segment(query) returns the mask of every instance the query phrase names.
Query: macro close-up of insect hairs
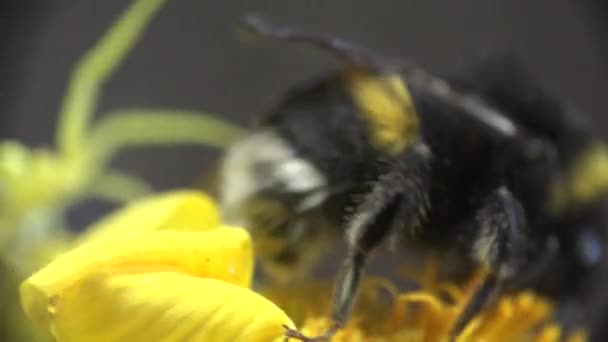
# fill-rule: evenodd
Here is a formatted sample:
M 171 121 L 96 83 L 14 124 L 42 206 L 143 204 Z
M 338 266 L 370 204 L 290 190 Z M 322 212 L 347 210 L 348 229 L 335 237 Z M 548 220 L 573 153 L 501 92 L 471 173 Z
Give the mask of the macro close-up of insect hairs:
M 0 149 L 0 340 L 34 342 L 60 341 L 229 341 L 578 342 L 607 340 L 608 287 L 608 144 L 602 92 L 608 82 L 602 42 L 607 38 L 602 5 L 592 0 L 574 4 L 559 0 L 551 6 L 473 0 L 462 4 L 337 2 L 316 6 L 302 3 L 133 0 L 128 4 L 61 1 L 51 5 L 30 1 L 5 5 L 7 45 L 14 47 L 0 59 L 8 77 L 0 85 L 0 102 L 3 106 Z
M 346 237 L 348 250 L 342 273 L 337 280 L 331 315 L 333 323 L 324 335 L 310 338 L 291 330 L 288 334 L 306 341 L 328 340 L 347 323 L 370 253 L 385 239 L 397 234 L 403 245 L 397 247 L 434 255 L 453 277 L 480 268 L 486 273 L 451 329 L 451 339 L 458 337 L 471 320 L 502 294 L 529 288 L 560 301 L 557 316 L 565 316 L 563 324 L 583 325 L 604 313 L 604 304 L 587 305 L 605 288 L 599 275 L 607 269 L 603 256 L 606 235 L 603 202 L 608 188 L 608 150 L 594 133 L 590 122 L 574 106 L 544 89 L 512 55 L 488 55 L 467 71 L 444 77 L 433 76 L 412 63 L 384 60 L 336 38 L 270 25 L 257 17 L 250 17 L 248 23 L 257 34 L 281 40 L 312 44 L 336 54 L 346 62 L 346 69 L 287 93 L 286 97 L 263 121 L 259 131 L 230 150 L 226 162 L 222 201 L 230 221 L 232 215 L 237 223 L 252 230 L 254 239 L 282 241 L 279 248 L 257 252 L 269 263 L 271 271 L 280 268 L 292 272 L 310 265 L 309 253 L 321 254 L 320 245 L 332 239 L 330 231 Z M 594 327 L 601 331 L 601 322 Z

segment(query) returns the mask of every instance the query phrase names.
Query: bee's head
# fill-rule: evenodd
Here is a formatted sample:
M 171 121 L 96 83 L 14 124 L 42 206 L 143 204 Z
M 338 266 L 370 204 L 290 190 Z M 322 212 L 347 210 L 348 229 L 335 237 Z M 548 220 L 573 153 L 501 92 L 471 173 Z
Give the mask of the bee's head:
M 329 242 L 329 231 L 322 210 L 322 206 L 328 196 L 326 178 L 315 166 L 305 159 L 298 156 L 291 146 L 272 129 L 266 129 L 254 133 L 230 148 L 225 157 L 220 175 L 219 197 L 225 221 L 248 228 L 252 236 L 257 256 L 266 272 L 272 277 L 281 280 L 286 280 L 308 271 L 315 263 L 321 253 L 320 249 Z

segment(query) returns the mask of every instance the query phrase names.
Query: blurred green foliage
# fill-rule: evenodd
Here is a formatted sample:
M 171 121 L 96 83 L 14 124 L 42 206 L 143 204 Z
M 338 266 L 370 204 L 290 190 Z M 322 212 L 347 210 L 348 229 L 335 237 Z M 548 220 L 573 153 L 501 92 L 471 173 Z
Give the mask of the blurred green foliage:
M 220 147 L 230 144 L 242 134 L 241 130 L 207 114 L 190 110 L 137 108 L 118 110 L 92 123 L 104 83 L 109 79 L 136 43 L 151 19 L 161 8 L 166 0 L 136 0 L 110 28 L 94 47 L 87 52 L 75 67 L 59 114 L 55 148 L 29 148 L 17 141 L 0 141 L 0 304 L 0 335 L 4 341 L 42 341 L 49 338 L 32 327 L 21 311 L 18 301 L 17 285 L 26 277 L 66 249 L 72 239 L 64 218 L 65 209 L 86 198 L 99 198 L 120 203 L 134 199 L 149 193 L 152 188 L 140 178 L 109 167 L 111 158 L 126 147 L 158 145 L 197 144 Z

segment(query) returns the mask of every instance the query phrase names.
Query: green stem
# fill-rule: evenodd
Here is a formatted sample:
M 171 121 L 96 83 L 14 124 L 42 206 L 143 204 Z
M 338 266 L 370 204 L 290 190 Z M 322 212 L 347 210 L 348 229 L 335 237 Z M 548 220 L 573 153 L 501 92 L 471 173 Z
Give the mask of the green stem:
M 92 164 L 89 164 L 90 170 L 101 170 L 118 151 L 128 147 L 159 145 L 196 144 L 223 148 L 235 142 L 245 134 L 243 130 L 210 115 L 194 111 L 180 110 L 132 109 L 112 113 L 105 117 L 93 130 L 88 141 L 88 147 L 87 156 Z
M 108 170 L 95 180 L 95 184 L 92 185 L 90 189 L 90 196 L 95 198 L 102 199 L 112 202 L 123 203 L 139 198 L 152 192 L 152 187 L 142 179 L 121 172 L 116 170 Z
M 57 143 L 61 152 L 69 157 L 75 156 L 81 151 L 86 132 L 97 105 L 100 89 L 120 64 L 141 36 L 149 21 L 167 0 L 137 0 L 127 9 L 119 19 L 106 33 L 94 47 L 88 51 L 78 64 L 72 75 L 61 109 L 57 134 Z

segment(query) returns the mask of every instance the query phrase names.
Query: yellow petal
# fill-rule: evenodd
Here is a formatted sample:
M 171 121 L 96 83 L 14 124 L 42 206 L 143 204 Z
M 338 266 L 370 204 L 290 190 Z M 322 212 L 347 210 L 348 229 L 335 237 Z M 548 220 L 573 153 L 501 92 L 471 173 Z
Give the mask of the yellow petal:
M 292 323 L 285 313 L 268 300 L 248 289 L 214 279 L 203 279 L 175 273 L 160 272 L 134 275 L 115 275 L 103 279 L 91 278 L 68 292 L 57 304 L 51 329 L 59 342 L 77 342 L 146 341 L 245 341 L 250 342 L 283 341 L 283 324 L 293 327 Z
M 103 238 L 113 238 L 123 236 L 127 234 L 136 233 L 147 231 L 168 230 L 200 231 L 213 228 L 220 225 L 219 212 L 213 201 L 206 195 L 198 191 L 184 190 L 170 192 L 145 198 L 134 202 L 104 218 L 88 229 L 79 242 L 83 243 Z
M 84 245 L 62 256 L 23 282 L 20 289 L 22 304 L 27 315 L 35 321 L 45 324 L 49 324 L 63 296 L 77 286 L 82 280 L 95 276 L 102 276 L 118 274 L 134 274 L 165 271 L 189 275 L 202 278 L 214 278 L 240 286 L 249 286 L 253 268 L 253 257 L 250 237 L 244 229 L 224 227 L 202 232 L 161 231 L 144 233 L 114 240 L 104 240 Z

